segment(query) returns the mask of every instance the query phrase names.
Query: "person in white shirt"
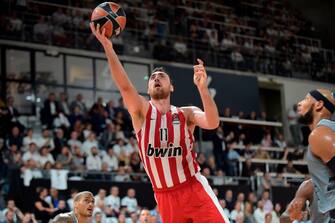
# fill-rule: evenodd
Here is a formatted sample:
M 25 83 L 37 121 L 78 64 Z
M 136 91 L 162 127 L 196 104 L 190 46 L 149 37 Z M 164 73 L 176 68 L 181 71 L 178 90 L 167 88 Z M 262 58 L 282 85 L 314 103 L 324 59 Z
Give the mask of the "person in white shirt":
M 44 146 L 49 147 L 50 150 L 53 150 L 55 147 L 54 142 L 52 137 L 50 137 L 50 133 L 48 129 L 43 129 L 42 132 L 42 137 L 36 140 L 36 143 L 39 148 L 42 148 Z
M 78 133 L 76 131 L 72 131 L 71 134 L 70 138 L 67 142 L 67 143 L 70 147 L 71 152 L 74 153 L 75 149 L 76 146 L 80 148 L 82 147 L 82 143 L 79 139 L 78 141 Z
M 118 160 L 114 153 L 113 148 L 112 146 L 109 146 L 107 150 L 107 154 L 104 156 L 103 157 L 103 163 L 107 163 L 108 165 L 108 170 L 111 171 L 116 171 L 118 168 Z
M 76 189 L 71 189 L 71 199 L 70 197 L 67 201 L 67 204 L 70 210 L 73 210 L 74 208 L 74 197 L 78 194 L 78 190 Z
M 243 215 L 243 211 L 241 209 L 241 202 L 237 201 L 235 204 L 235 206 L 230 215 L 230 219 L 233 221 L 236 221 L 236 217 L 239 215 Z
M 35 144 L 37 141 L 37 139 L 33 137 L 33 130 L 34 129 L 30 128 L 28 129 L 27 130 L 27 134 L 23 139 L 23 145 L 22 150 L 24 151 L 28 151 L 28 150 L 30 143 L 34 142 Z
M 220 199 L 219 202 L 224 212 L 225 216 L 229 219 L 231 219 L 230 216 L 230 212 L 226 207 L 226 201 L 224 199 Z
M 28 161 L 30 159 L 34 160 L 35 161 L 39 161 L 39 155 L 37 151 L 37 146 L 35 142 L 31 142 L 29 145 L 29 147 L 28 151 L 24 153 L 22 159 L 24 163 Z
M 131 212 L 136 212 L 138 209 L 138 205 L 137 200 L 135 196 L 136 195 L 136 191 L 132 188 L 129 188 L 127 192 L 127 196 L 121 199 L 121 205 L 126 207 L 126 210 L 128 214 L 133 213 Z
M 53 156 L 50 154 L 49 149 L 47 146 L 43 146 L 40 150 L 39 159 L 38 158 L 39 166 L 43 167 L 45 164 L 45 163 L 49 161 L 52 164 L 56 163 L 55 162 Z
M 100 171 L 102 167 L 102 161 L 99 155 L 98 156 L 99 152 L 97 148 L 98 147 L 93 146 L 91 149 L 91 155 L 88 156 L 86 162 L 86 167 L 88 171 Z
M 94 197 L 95 199 L 95 206 L 97 206 L 99 202 L 103 202 L 105 205 L 106 191 L 105 189 L 99 189 L 99 190 L 98 194 Z
M 254 218 L 256 222 L 257 223 L 264 223 L 265 219 L 265 213 L 263 209 L 263 201 L 259 200 L 261 201 L 258 201 L 257 206 L 258 206 L 256 210 L 254 212 Z
M 119 188 L 116 186 L 114 186 L 110 188 L 110 195 L 106 197 L 105 202 L 106 207 L 106 211 L 107 215 L 118 215 L 120 211 L 121 202 L 120 201 L 119 192 Z
M 137 152 L 138 150 L 138 145 L 137 141 L 135 137 L 131 137 L 130 136 L 129 141 L 126 145 L 125 152 L 127 156 L 130 156 L 133 152 Z
M 81 148 L 83 153 L 87 156 L 91 155 L 92 146 L 93 147 L 99 148 L 98 147 L 98 140 L 97 142 L 95 133 L 91 132 L 91 134 L 90 132 L 87 138 L 84 142 Z

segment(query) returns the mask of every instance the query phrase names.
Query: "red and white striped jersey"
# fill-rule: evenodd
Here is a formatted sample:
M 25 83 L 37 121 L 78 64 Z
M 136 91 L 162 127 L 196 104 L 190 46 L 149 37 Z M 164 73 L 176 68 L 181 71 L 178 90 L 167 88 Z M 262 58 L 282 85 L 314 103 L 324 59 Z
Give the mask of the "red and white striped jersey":
M 149 107 L 144 124 L 138 133 L 137 138 L 139 146 L 139 153 L 144 167 L 152 183 L 154 189 L 159 190 L 172 188 L 187 181 L 198 172 L 200 171 L 200 168 L 196 161 L 196 154 L 193 149 L 194 138 L 190 130 L 188 129 L 185 117 L 181 109 L 171 105 L 170 111 L 165 114 L 160 113 L 150 101 Z

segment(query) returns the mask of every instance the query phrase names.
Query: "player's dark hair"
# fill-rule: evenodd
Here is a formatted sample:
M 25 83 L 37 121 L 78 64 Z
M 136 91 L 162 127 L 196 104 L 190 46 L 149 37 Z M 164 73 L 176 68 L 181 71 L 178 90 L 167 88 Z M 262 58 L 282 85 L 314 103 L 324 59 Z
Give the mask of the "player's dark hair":
M 173 82 L 170 75 L 169 74 L 163 67 L 155 67 L 152 71 L 149 77 L 149 79 L 151 75 L 156 72 L 162 72 L 168 75 L 170 79 L 171 85 Z

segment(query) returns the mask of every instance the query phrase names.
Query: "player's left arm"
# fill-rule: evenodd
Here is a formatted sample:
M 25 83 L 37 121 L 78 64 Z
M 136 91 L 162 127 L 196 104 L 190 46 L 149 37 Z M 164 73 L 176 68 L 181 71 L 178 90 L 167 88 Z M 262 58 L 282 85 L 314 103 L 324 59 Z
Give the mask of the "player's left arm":
M 219 116 L 217 107 L 209 91 L 207 84 L 207 74 L 204 65 L 203 60 L 197 59 L 199 64 L 194 66 L 194 76 L 193 80 L 199 91 L 202 102 L 204 108 L 204 112 L 199 108 L 192 106 L 187 108 L 190 112 L 188 121 L 204 129 L 216 129 L 219 125 Z
M 332 172 L 334 175 L 335 173 L 335 135 L 333 131 L 329 128 L 324 126 L 320 126 L 315 129 L 312 132 L 309 137 L 309 142 L 311 150 L 313 154 L 321 159 L 328 167 Z

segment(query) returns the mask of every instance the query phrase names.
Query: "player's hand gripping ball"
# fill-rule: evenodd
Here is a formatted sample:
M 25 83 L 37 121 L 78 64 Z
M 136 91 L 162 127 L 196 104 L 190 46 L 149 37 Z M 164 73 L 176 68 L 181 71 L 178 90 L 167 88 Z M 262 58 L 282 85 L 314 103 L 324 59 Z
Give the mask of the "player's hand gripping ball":
M 124 29 L 126 25 L 126 16 L 125 12 L 121 7 L 121 6 L 113 2 L 104 2 L 106 3 L 102 3 L 95 8 L 92 13 L 91 18 L 91 22 L 93 22 L 95 27 L 96 27 L 99 23 L 101 31 L 104 27 L 105 29 L 105 36 L 108 38 L 119 35 Z

